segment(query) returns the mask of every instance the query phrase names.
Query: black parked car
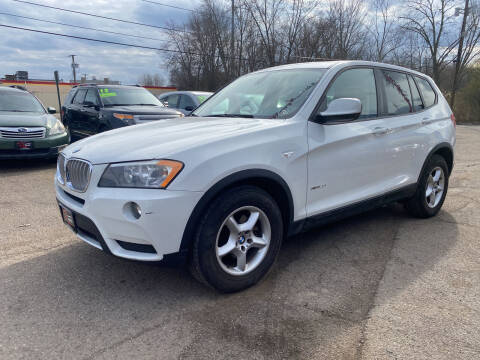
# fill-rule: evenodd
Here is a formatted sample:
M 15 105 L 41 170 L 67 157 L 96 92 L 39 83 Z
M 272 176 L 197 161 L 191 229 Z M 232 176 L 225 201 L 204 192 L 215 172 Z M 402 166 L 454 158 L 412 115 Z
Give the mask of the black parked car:
M 185 116 L 181 112 L 165 107 L 155 96 L 143 87 L 135 86 L 109 85 L 94 85 L 86 84 L 73 87 L 65 100 L 61 113 L 63 122 L 73 141 L 82 138 L 112 129 L 158 120 L 181 117 Z

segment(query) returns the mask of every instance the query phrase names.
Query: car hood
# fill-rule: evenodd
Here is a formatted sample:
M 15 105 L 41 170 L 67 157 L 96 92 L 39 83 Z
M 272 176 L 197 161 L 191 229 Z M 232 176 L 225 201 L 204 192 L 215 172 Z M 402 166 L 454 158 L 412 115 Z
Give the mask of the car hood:
M 173 158 L 183 152 L 194 149 L 206 144 L 231 138 L 229 141 L 240 141 L 242 135 L 280 125 L 284 121 L 267 119 L 214 118 L 187 117 L 179 119 L 162 120 L 145 124 L 126 127 L 99 134 L 72 144 L 63 151 L 66 156 L 80 158 L 87 160 L 94 164 L 163 158 Z
M 139 115 L 167 115 L 180 116 L 181 114 L 180 112 L 175 110 L 164 107 L 158 106 L 143 106 L 134 105 L 130 106 L 120 106 L 108 107 L 104 108 L 105 111 L 116 112 L 127 113 Z
M 0 112 L 0 127 L 46 127 L 50 118 L 56 118 L 49 114 L 32 113 L 10 112 Z

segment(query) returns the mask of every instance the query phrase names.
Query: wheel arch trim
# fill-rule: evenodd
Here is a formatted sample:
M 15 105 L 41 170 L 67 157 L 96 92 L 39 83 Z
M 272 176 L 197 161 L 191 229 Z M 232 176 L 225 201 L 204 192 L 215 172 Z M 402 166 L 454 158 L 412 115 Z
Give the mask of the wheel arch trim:
M 420 178 L 424 171 L 426 166 L 434 154 L 440 153 L 446 150 L 448 151 L 449 156 L 451 156 L 451 159 L 445 159 L 449 168 L 449 175 L 450 175 L 453 169 L 454 159 L 454 152 L 453 147 L 450 143 L 446 142 L 445 142 L 438 144 L 430 150 L 422 166 L 422 168 L 419 174 L 417 180 L 417 184 L 420 180 Z
M 237 185 L 244 185 L 250 183 L 255 186 L 255 181 L 264 181 L 274 183 L 281 188 L 286 198 L 288 206 L 285 220 L 288 222 L 285 224 L 287 232 L 293 222 L 294 212 L 294 206 L 293 199 L 290 188 L 284 179 L 279 175 L 273 171 L 262 169 L 247 169 L 231 174 L 220 180 L 208 189 L 195 206 L 188 220 L 184 230 L 179 251 L 188 251 L 192 242 L 195 230 L 195 225 L 200 219 L 209 203 L 223 191 Z M 281 208 L 282 214 L 284 214 L 284 209 Z

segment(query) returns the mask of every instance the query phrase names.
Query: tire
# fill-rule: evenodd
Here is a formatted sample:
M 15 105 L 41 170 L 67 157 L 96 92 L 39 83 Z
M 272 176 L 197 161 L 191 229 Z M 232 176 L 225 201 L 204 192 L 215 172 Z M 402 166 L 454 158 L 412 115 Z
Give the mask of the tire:
M 448 165 L 443 157 L 435 154 L 428 161 L 420 177 L 416 192 L 414 196 L 405 202 L 405 206 L 408 212 L 413 216 L 421 218 L 428 218 L 436 215 L 442 207 L 447 193 L 449 178 Z M 435 181 L 437 174 L 439 177 L 438 181 Z
M 243 290 L 257 283 L 268 273 L 275 261 L 279 252 L 283 238 L 283 224 L 282 215 L 277 204 L 268 193 L 259 188 L 252 186 L 242 186 L 227 190 L 213 201 L 200 221 L 194 236 L 190 262 L 190 269 L 196 279 L 222 292 L 228 293 Z

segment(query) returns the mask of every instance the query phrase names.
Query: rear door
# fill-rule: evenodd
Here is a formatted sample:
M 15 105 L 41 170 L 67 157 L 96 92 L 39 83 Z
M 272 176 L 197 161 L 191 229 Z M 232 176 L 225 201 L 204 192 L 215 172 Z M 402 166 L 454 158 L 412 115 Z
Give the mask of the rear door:
M 384 153 L 386 157 L 385 165 L 385 192 L 392 191 L 417 182 L 417 169 L 422 166 L 418 163 L 422 160 L 419 154 L 425 140 L 425 135 L 421 129 L 424 104 L 408 73 L 389 69 L 378 68 L 377 72 L 383 100 L 381 115 L 384 123 L 383 127 L 387 129 L 387 133 L 381 138 L 384 142 Z
M 442 106 L 439 98 L 438 89 L 431 84 L 430 81 L 423 77 L 417 76 L 412 76 L 413 82 L 417 87 L 422 99 L 424 106 L 423 111 L 419 113 L 421 122 L 421 128 L 420 130 L 424 137 L 423 145 L 419 156 L 422 166 L 424 161 L 432 149 L 437 145 L 438 145 L 439 139 L 450 139 L 452 128 L 451 111 L 448 105 Z M 421 167 L 417 167 L 417 173 L 419 174 L 421 170 Z

